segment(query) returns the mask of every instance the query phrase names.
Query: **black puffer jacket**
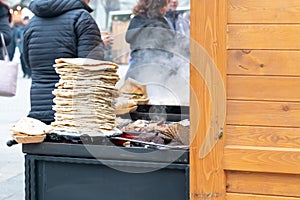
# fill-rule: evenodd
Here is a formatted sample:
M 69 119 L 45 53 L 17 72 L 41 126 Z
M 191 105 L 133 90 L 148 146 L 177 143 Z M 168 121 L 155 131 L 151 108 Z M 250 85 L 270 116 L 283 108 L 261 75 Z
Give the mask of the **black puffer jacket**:
M 166 19 L 162 17 L 160 18 L 150 19 L 142 15 L 138 15 L 131 19 L 128 29 L 126 33 L 126 40 L 129 44 L 132 52 L 142 49 L 155 49 L 168 50 L 172 44 L 170 43 L 176 43 L 175 38 L 175 33 L 171 29 Z
M 54 112 L 52 109 L 54 95 L 52 93 L 59 78 L 53 66 L 56 58 L 74 58 L 78 57 L 82 58 L 87 57 L 102 60 L 104 45 L 100 35 L 99 28 L 89 13 L 93 10 L 82 0 L 33 0 L 29 6 L 30 10 L 36 15 L 31 20 L 24 33 L 24 47 L 23 49 L 25 61 L 32 71 L 32 82 L 30 95 L 31 101 L 31 109 L 28 116 L 38 119 L 46 123 L 54 122 Z
M 0 3 L 0 33 L 1 31 L 3 35 L 5 40 L 6 45 L 8 45 L 10 43 L 11 39 L 11 32 L 9 24 L 9 13 L 8 8 L 4 5 Z M 1 48 L 0 51 L 0 59 L 3 59 L 2 52 Z M 2 47 L 2 42 L 0 42 L 0 47 Z

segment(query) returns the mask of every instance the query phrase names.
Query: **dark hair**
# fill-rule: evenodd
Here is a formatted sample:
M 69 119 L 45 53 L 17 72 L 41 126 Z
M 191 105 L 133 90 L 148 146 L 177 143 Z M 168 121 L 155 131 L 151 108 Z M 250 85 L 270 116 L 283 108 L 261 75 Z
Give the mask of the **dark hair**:
M 169 1 L 170 0 L 139 0 L 137 4 L 133 9 L 133 14 L 136 15 L 143 15 L 147 17 L 148 18 L 158 18 L 164 16 L 164 13 L 161 12 L 161 9 L 167 5 L 168 5 Z

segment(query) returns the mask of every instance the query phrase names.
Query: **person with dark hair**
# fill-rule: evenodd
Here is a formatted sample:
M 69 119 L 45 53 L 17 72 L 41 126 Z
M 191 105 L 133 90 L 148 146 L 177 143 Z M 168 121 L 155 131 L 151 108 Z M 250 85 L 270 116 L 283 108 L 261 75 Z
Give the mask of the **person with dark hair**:
M 54 96 L 52 92 L 55 88 L 55 84 L 59 81 L 59 77 L 53 66 L 55 59 L 62 58 L 89 58 L 102 60 L 104 55 L 104 45 L 102 40 L 100 31 L 95 21 L 89 13 L 93 11 L 88 4 L 88 0 L 39 0 L 35 0 L 30 3 L 29 8 L 35 15 L 25 29 L 24 34 L 24 42 L 23 51 L 25 62 L 32 72 L 32 81 L 30 93 L 31 109 L 28 116 L 39 120 L 47 124 L 49 124 L 54 121 L 54 110 L 52 110 Z
M 0 1 L 0 32 L 3 34 L 6 45 L 8 45 L 11 41 L 12 38 L 11 31 L 9 24 L 9 23 L 11 20 L 11 16 L 9 11 L 9 7 L 5 1 L 1 0 Z M 3 58 L 2 53 L 0 53 L 0 59 L 2 60 Z M 2 42 L 0 42 L 0 47 L 2 47 Z
M 189 44 L 187 38 L 179 37 L 170 26 L 165 16 L 168 9 L 169 0 L 139 0 L 133 11 L 134 16 L 131 20 L 126 35 L 126 41 L 130 44 L 131 58 L 128 70 L 124 79 L 132 78 L 146 85 L 150 99 L 161 99 L 162 96 L 168 98 L 166 94 L 168 91 L 178 96 L 178 90 L 174 86 L 182 85 L 185 89 L 183 96 L 188 95 L 189 71 Z

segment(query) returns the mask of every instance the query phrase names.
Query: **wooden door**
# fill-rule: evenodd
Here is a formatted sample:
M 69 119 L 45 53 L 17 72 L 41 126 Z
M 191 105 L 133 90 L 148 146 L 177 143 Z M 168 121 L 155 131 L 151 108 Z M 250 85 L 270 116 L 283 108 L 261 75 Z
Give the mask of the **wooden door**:
M 208 127 L 215 124 L 211 117 L 211 94 L 216 91 L 209 91 L 205 79 L 215 79 L 208 71 L 203 79 L 203 74 L 199 74 L 194 64 L 199 52 L 195 46 L 191 44 L 191 88 L 195 95 L 191 99 L 191 127 L 195 136 L 191 146 L 191 157 L 190 192 L 191 199 L 266 200 L 300 200 L 300 0 L 191 0 L 191 39 L 202 45 L 215 63 L 223 79 L 226 92 L 226 121 L 222 138 L 219 138 L 213 150 L 204 158 L 199 158 L 199 152 L 202 144 L 205 140 Z M 199 120 L 195 121 L 195 116 L 199 113 Z

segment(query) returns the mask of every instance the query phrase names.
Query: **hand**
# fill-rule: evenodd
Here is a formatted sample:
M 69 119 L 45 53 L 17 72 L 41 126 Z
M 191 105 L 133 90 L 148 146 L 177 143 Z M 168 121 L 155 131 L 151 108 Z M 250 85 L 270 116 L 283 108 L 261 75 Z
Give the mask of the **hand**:
M 112 34 L 103 34 L 102 37 L 102 39 L 106 47 L 109 45 L 112 45 L 114 41 L 114 38 L 110 35 Z

